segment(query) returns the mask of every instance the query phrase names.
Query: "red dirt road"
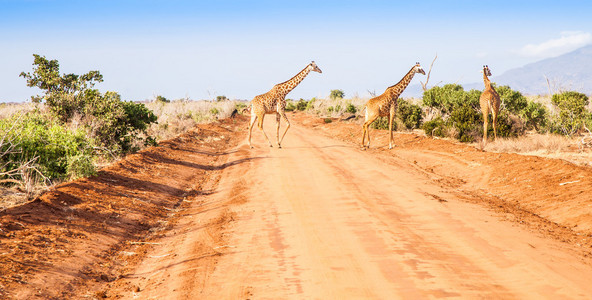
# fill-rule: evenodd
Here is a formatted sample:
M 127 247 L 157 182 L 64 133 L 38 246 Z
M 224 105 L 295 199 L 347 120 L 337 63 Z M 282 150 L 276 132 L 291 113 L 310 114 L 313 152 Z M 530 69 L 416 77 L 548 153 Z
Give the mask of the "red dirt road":
M 195 137 L 178 139 L 162 146 L 164 159 L 155 158 L 150 169 L 142 174 L 149 183 L 158 175 L 161 186 L 182 186 L 162 201 L 167 213 L 149 215 L 149 232 L 134 236 L 133 243 L 121 238 L 110 245 L 111 252 L 97 250 L 95 256 L 104 258 L 87 264 L 97 275 L 84 277 L 73 271 L 66 284 L 56 279 L 56 290 L 37 284 L 38 296 L 99 297 L 131 299 L 422 299 L 426 298 L 583 299 L 592 297 L 592 267 L 590 260 L 592 201 L 589 197 L 591 170 L 544 159 L 480 152 L 464 145 L 401 134 L 396 135 L 397 148 L 385 151 L 384 132 L 371 132 L 376 149 L 362 151 L 357 147 L 358 125 L 339 122 L 326 124 L 302 115 L 292 115 L 293 124 L 281 149 L 267 147 L 260 132 L 253 132 L 254 150 L 246 145 L 245 119 L 213 129 L 218 137 L 223 130 L 228 149 L 219 144 L 206 153 Z M 6 295 L 37 295 L 30 291 L 31 284 L 5 281 Z M 576 195 L 564 201 L 564 210 L 552 209 L 548 194 Z M 531 169 L 542 165 L 556 166 L 552 170 L 561 174 L 555 179 L 540 170 L 536 172 Z M 267 118 L 266 131 L 271 137 L 275 131 L 273 118 Z M 42 277 L 44 270 L 38 270 L 21 281 Z M 512 158 L 516 169 L 498 170 Z M 577 182 L 558 187 L 552 182 L 576 181 L 571 176 L 579 177 Z M 113 197 L 105 192 L 102 202 L 109 203 Z M 523 174 L 535 174 L 544 183 Z M 539 189 L 532 193 L 528 185 Z M 12 241 L 6 236 L 1 243 Z

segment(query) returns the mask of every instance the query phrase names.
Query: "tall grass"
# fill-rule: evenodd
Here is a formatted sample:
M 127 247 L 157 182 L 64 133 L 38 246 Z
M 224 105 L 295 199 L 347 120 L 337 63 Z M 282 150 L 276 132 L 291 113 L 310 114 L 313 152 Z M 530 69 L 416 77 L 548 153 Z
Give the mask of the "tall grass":
M 239 104 L 246 102 L 237 100 L 213 101 L 201 100 L 197 101 L 184 99 L 169 102 L 157 101 L 151 101 L 145 105 L 153 111 L 158 118 L 158 124 L 152 124 L 148 131 L 150 135 L 156 137 L 157 141 L 170 138 L 176 135 L 186 131 L 198 124 L 211 122 L 216 120 L 230 117 Z

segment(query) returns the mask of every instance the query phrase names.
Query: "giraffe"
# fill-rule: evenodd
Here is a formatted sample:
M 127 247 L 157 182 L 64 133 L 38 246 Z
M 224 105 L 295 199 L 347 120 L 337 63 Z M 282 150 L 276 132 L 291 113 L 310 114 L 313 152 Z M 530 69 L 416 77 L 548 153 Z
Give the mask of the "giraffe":
M 487 141 L 488 116 L 491 111 L 492 117 L 492 123 L 494 131 L 494 139 L 497 139 L 496 124 L 501 102 L 498 94 L 492 86 L 488 76 L 491 76 L 491 72 L 488 66 L 484 64 L 482 72 L 485 88 L 483 92 L 480 97 L 480 105 L 483 116 L 484 121 L 483 138 L 483 144 L 485 145 Z
M 397 100 L 399 96 L 409 84 L 416 73 L 420 73 L 425 75 L 425 72 L 420 65 L 418 61 L 405 76 L 396 84 L 387 88 L 385 92 L 382 94 L 369 100 L 365 106 L 366 110 L 365 117 L 365 121 L 363 125 L 363 129 L 362 148 L 364 149 L 369 148 L 370 144 L 369 127 L 378 117 L 389 117 L 389 149 L 393 149 L 393 142 L 392 123 L 395 115 L 398 103 Z M 366 136 L 368 137 L 368 141 L 367 145 L 364 145 Z
M 290 126 L 290 124 L 285 114 L 285 109 L 286 103 L 285 96 L 291 91 L 312 71 L 323 73 L 313 60 L 303 70 L 287 81 L 276 85 L 267 93 L 256 96 L 251 102 L 251 118 L 249 128 L 249 133 L 248 140 L 250 148 L 254 148 L 251 143 L 252 128 L 256 120 L 259 120 L 258 125 L 269 144 L 270 147 L 274 147 L 263 129 L 263 121 L 265 114 L 275 113 L 276 115 L 277 130 L 276 137 L 278 145 L 278 148 L 281 148 L 281 143 Z M 279 138 L 280 124 L 280 118 L 283 118 L 287 124 L 287 126 L 281 138 Z

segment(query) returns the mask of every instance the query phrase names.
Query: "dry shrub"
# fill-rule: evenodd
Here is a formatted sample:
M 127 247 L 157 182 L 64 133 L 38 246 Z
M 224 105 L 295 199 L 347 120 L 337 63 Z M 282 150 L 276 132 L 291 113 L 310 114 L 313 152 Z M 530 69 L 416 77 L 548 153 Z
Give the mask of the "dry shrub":
M 518 154 L 538 156 L 542 157 L 560 159 L 579 165 L 592 166 L 592 153 L 591 149 L 582 149 L 581 144 L 581 138 L 572 138 L 555 134 L 530 134 L 519 138 L 509 139 L 499 139 L 489 142 L 485 147 L 485 151 L 496 152 L 516 153 Z
M 25 103 L 0 103 L 0 119 L 4 119 L 8 118 L 17 113 L 21 114 L 25 114 L 36 109 L 40 109 L 43 110 L 46 106 L 42 104 L 36 104 L 27 102 Z
M 531 134 L 519 138 L 503 139 L 497 139 L 494 141 L 488 143 L 485 147 L 485 151 L 497 152 L 520 153 L 544 152 L 548 153 L 564 151 L 568 151 L 570 147 L 574 145 L 574 140 L 567 137 L 555 134 Z
M 222 119 L 230 117 L 240 101 L 215 101 L 217 102 L 202 100 L 198 101 L 183 99 L 169 102 L 155 101 L 151 102 L 145 105 L 153 111 L 158 118 L 158 124 L 152 124 L 148 131 L 148 135 L 156 137 L 157 141 L 171 138 L 194 127 L 196 124 L 212 122 L 218 119 Z

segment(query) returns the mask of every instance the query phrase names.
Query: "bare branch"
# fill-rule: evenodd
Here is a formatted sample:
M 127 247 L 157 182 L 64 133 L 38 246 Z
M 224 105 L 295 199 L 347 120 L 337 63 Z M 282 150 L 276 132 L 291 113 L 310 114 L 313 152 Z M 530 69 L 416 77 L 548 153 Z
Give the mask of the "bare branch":
M 428 72 L 427 75 L 425 85 L 421 80 L 420 82 L 422 86 L 424 92 L 428 90 L 427 85 L 429 81 L 431 72 L 433 67 L 433 65 L 435 61 L 437 58 L 437 53 L 431 64 Z
M 367 91 L 372 97 L 376 97 L 376 92 L 374 91 L 367 90 Z
M 550 84 L 550 82 L 546 75 L 543 74 L 543 76 L 546 80 L 546 81 L 548 88 L 549 92 L 549 96 L 552 96 L 553 94 Z

